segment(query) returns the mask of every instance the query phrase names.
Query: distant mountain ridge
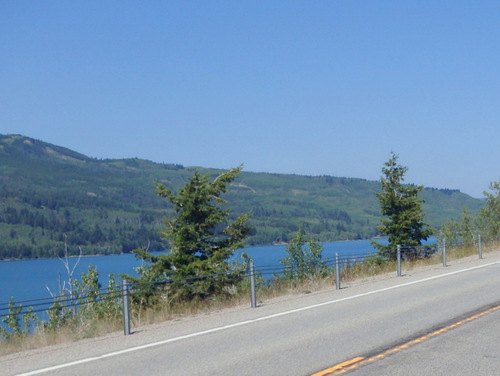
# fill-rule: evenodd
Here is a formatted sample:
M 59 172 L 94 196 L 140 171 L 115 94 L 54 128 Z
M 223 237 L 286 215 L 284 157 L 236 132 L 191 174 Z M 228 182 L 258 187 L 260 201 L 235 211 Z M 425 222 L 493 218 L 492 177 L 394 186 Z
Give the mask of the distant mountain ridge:
M 155 182 L 161 182 L 175 191 L 189 179 L 195 170 L 215 177 L 221 170 L 199 167 L 186 167 L 176 164 L 156 163 L 136 158 L 98 160 L 63 147 L 19 135 L 0 135 L 0 258 L 56 257 L 63 251 L 66 243 L 71 253 L 78 253 L 80 248 L 85 254 L 107 254 L 129 252 L 133 249 L 150 244 L 151 249 L 164 249 L 166 245 L 159 235 L 164 218 L 175 215 L 166 200 L 155 196 Z M 247 172 L 243 171 L 226 195 L 231 212 L 235 215 L 249 212 L 252 216 L 251 224 L 256 230 L 247 244 L 252 245 L 286 242 L 301 224 L 308 233 L 313 234 L 321 241 L 369 238 L 376 235 L 381 216 L 378 200 L 374 194 L 380 190 L 380 182 L 361 179 L 326 176 L 308 176 Z M 421 195 L 425 200 L 426 221 L 433 227 L 437 227 L 447 220 L 460 218 L 464 206 L 474 213 L 482 206 L 482 202 L 456 190 L 425 188 Z

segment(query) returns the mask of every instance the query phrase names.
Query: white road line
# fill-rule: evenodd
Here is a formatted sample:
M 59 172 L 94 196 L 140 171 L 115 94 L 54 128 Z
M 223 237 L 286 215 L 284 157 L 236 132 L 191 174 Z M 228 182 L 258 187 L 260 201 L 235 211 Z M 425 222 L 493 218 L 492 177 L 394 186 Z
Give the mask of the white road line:
M 460 270 L 455 271 L 397 285 L 351 296 L 321 303 L 270 315 L 210 329 L 164 340 L 113 352 L 94 357 L 87 358 L 54 366 L 19 374 L 16 376 L 31 376 L 70 367 L 116 356 L 166 344 L 211 333 L 217 332 L 266 320 L 316 308 L 363 297 L 391 290 L 450 276 L 461 273 L 498 264 L 500 264 L 500 261 L 495 262 Z

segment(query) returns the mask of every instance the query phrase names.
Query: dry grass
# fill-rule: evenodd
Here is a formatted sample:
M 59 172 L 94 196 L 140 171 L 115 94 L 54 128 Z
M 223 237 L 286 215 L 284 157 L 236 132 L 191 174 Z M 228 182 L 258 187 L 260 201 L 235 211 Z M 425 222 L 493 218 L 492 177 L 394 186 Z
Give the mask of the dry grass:
M 329 275 L 322 278 L 306 278 L 302 280 L 289 280 L 279 279 L 275 280 L 273 284 L 261 286 L 257 292 L 257 295 L 260 303 L 266 300 L 292 294 L 307 294 L 329 288 L 335 284 L 335 279 L 333 275 Z M 248 297 L 246 297 L 246 301 L 248 301 Z
M 91 321 L 89 320 L 77 323 L 73 323 L 55 330 L 47 330 L 40 326 L 34 330 L 32 334 L 25 336 L 14 336 L 7 341 L 0 341 L 0 355 L 4 355 L 17 352 L 53 345 L 77 341 L 83 339 L 97 337 L 109 333 L 114 332 L 123 327 L 123 322 L 117 319 L 112 321 L 96 320 Z
M 197 299 L 190 301 L 186 301 L 174 303 L 168 302 L 161 303 L 153 307 L 146 307 L 138 305 L 132 308 L 131 317 L 132 325 L 135 326 L 147 325 L 162 322 L 169 320 L 176 319 L 182 316 L 197 315 L 203 313 L 222 309 L 234 306 L 248 302 L 249 290 L 244 289 L 235 292 L 233 295 L 219 296 L 206 299 Z
M 341 269 L 340 274 L 341 282 L 349 282 L 353 281 L 357 279 L 364 278 L 376 275 L 384 274 L 396 270 L 396 263 L 392 261 L 384 262 L 380 264 L 371 264 L 363 262 L 359 262 L 351 265 L 346 265 Z

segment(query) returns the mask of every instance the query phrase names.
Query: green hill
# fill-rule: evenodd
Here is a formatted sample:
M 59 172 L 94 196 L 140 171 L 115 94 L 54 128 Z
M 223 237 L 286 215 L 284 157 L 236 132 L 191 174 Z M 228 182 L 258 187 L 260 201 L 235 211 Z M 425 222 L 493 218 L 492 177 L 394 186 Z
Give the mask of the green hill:
M 164 218 L 175 215 L 165 200 L 155 195 L 155 182 L 161 182 L 175 191 L 185 183 L 195 170 L 216 176 L 221 170 L 159 163 L 139 159 L 97 160 L 62 147 L 19 135 L 0 135 L 0 258 L 54 257 L 63 253 L 66 242 L 70 253 L 99 254 L 125 253 L 149 243 L 152 250 L 164 249 L 166 245 L 159 237 Z M 306 231 L 314 234 L 322 241 L 369 238 L 376 235 L 380 217 L 379 203 L 375 195 L 380 189 L 379 181 L 325 176 L 316 177 L 292 175 L 243 172 L 226 195 L 231 211 L 235 216 L 250 211 L 255 232 L 249 240 L 248 245 L 266 244 L 285 242 L 302 223 Z M 438 227 L 448 219 L 459 219 L 464 205 L 475 214 L 483 202 L 455 190 L 425 189 L 422 193 L 427 222 L 433 227 Z

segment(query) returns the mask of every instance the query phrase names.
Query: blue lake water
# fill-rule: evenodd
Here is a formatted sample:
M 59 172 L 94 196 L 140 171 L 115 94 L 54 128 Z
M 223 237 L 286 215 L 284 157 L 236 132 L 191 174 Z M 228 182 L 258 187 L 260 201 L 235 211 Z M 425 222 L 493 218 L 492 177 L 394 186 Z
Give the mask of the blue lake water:
M 49 289 L 58 296 L 60 289 L 60 281 L 68 281 L 68 276 L 64 264 L 60 259 L 39 259 L 35 260 L 7 261 L 0 261 L 0 303 L 5 303 L 9 301 L 10 297 L 14 297 L 17 302 L 50 297 Z M 81 257 L 72 277 L 76 278 L 87 272 L 89 265 L 94 265 L 99 273 L 101 284 L 106 287 L 109 273 L 136 275 L 134 269 L 141 265 L 141 261 L 136 259 L 133 254 L 125 254 L 121 255 Z M 243 250 L 252 258 L 257 269 L 269 266 L 280 267 L 279 260 L 286 257 L 286 245 L 272 245 L 269 246 L 246 247 L 235 252 L 233 260 L 241 260 L 241 254 Z M 334 259 L 336 252 L 341 256 L 364 256 L 375 251 L 368 239 L 358 241 L 344 241 L 323 243 L 323 254 L 325 258 Z M 77 258 L 70 258 L 70 266 L 74 268 Z M 382 243 L 388 244 L 386 239 L 378 239 Z M 436 239 L 429 239 L 433 243 Z

